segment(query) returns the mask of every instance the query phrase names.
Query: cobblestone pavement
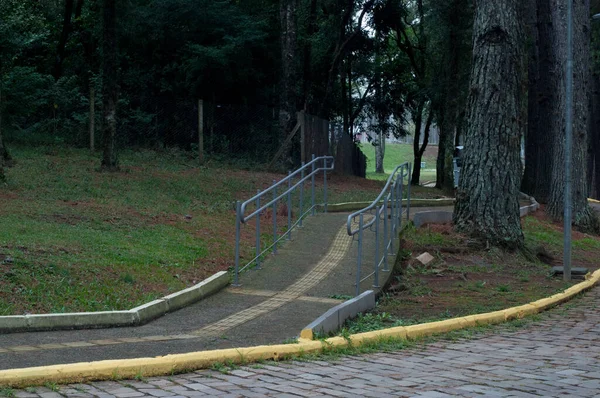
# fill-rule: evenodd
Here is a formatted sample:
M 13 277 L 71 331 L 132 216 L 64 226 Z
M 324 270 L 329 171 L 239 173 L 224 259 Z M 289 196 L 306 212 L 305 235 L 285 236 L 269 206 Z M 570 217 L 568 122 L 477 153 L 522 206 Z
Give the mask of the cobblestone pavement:
M 400 397 L 409 396 L 430 397 L 463 396 L 516 397 L 549 396 L 600 397 L 600 315 L 598 311 L 600 288 L 595 288 L 584 296 L 543 316 L 542 320 L 514 330 L 501 327 L 499 332 L 486 334 L 457 342 L 441 341 L 403 351 L 346 357 L 328 362 L 326 358 L 321 361 L 254 364 L 224 373 L 208 370 L 181 375 L 116 382 L 112 381 L 66 386 L 48 386 L 8 392 L 17 397 L 118 397 L 122 398 L 144 396 L 167 397 L 197 397 L 206 396 L 251 397 L 273 396 L 280 397 L 353 397 Z

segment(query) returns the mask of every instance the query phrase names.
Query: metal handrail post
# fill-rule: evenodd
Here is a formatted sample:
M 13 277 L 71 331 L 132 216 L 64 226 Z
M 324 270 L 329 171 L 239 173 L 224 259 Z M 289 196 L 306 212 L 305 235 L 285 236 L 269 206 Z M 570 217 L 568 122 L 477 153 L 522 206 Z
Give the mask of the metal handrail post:
M 234 281 L 233 286 L 239 286 L 239 268 L 240 246 L 241 222 L 241 203 L 238 199 L 236 202 L 236 231 L 235 254 L 235 264 Z
M 391 204 L 390 217 L 390 247 L 391 253 L 394 253 L 394 240 L 391 238 L 394 236 L 395 208 L 395 197 L 394 193 L 393 184 L 390 188 L 390 200 Z
M 311 171 L 311 197 L 312 215 L 315 215 L 315 164 L 314 159 L 315 161 L 315 156 L 316 155 L 312 154 L 312 159 L 311 164 L 312 162 Z
M 291 240 L 291 192 L 289 191 L 291 187 L 291 179 L 290 177 L 291 171 L 288 171 L 288 195 L 287 199 L 288 215 L 288 223 L 287 240 Z
M 257 269 L 261 269 L 260 264 L 260 215 L 259 213 L 256 217 L 256 263 Z M 260 196 L 257 196 L 256 203 L 256 207 L 260 209 Z M 260 190 L 257 190 L 257 194 L 260 194 Z
M 300 200 L 299 215 L 298 213 L 299 219 L 299 227 L 302 227 L 303 223 L 303 210 L 304 190 L 304 169 L 305 163 L 304 160 L 301 164 L 302 169 L 301 170 L 301 175 L 300 196 Z
M 387 256 L 388 256 L 388 229 L 387 215 L 388 213 L 387 208 L 388 204 L 387 195 L 384 199 L 383 208 L 383 227 L 384 255 L 384 266 L 383 271 L 389 271 L 388 268 Z
M 409 162 L 408 166 L 407 183 L 407 208 L 406 219 L 407 223 L 409 222 L 410 210 L 410 205 L 411 189 L 410 178 L 412 166 Z
M 402 228 L 402 208 L 403 192 L 403 188 L 402 179 L 400 179 L 399 182 L 399 205 L 398 222 L 398 229 L 401 230 Z
M 273 249 L 272 253 L 275 254 L 277 253 L 277 201 L 274 201 L 272 209 L 273 215 Z M 273 193 L 273 199 L 277 198 L 277 187 L 275 187 Z M 276 180 L 273 180 L 273 184 L 275 184 Z
M 374 282 L 373 287 L 378 289 L 379 285 L 379 261 L 380 263 L 379 254 L 379 223 L 380 213 L 379 209 L 376 209 L 375 214 L 376 219 L 375 222 L 375 261 L 374 278 Z
M 362 256 L 363 227 L 364 216 L 362 212 L 359 217 L 359 221 L 358 244 L 358 250 L 357 265 L 356 288 L 356 296 L 360 295 L 361 270 Z
M 325 158 L 323 159 L 324 163 L 323 167 L 324 183 L 324 212 L 327 213 L 327 169 L 326 171 L 327 165 L 327 159 Z

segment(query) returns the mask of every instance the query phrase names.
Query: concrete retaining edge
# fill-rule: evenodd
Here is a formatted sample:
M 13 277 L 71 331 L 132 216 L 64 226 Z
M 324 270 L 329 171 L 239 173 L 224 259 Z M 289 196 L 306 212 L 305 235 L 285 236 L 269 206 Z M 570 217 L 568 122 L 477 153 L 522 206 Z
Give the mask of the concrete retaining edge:
M 452 222 L 453 213 L 448 211 L 433 211 L 415 212 L 413 219 L 413 223 L 417 229 L 424 225 L 429 224 L 443 224 Z M 521 198 L 529 200 L 530 204 L 527 206 L 520 206 L 520 217 L 524 217 L 529 214 L 539 209 L 540 205 L 533 197 L 523 193 L 519 193 Z
M 374 308 L 376 304 L 374 291 L 368 290 L 361 294 L 334 307 L 327 311 L 303 329 L 299 337 L 311 340 L 318 334 L 327 334 L 339 330 L 346 320 L 357 316 L 358 314 Z
M 5 333 L 29 331 L 76 329 L 133 326 L 141 325 L 166 314 L 189 305 L 217 292 L 228 285 L 230 279 L 227 271 L 221 271 L 191 287 L 126 311 L 113 311 L 91 312 L 48 314 L 32 314 L 20 316 L 0 316 L 0 332 Z
M 347 212 L 360 210 L 371 204 L 373 202 L 349 202 L 345 203 L 328 204 L 327 208 L 328 212 Z M 454 199 L 411 199 L 410 204 L 411 208 L 416 207 L 429 207 L 446 206 L 450 206 L 454 204 Z M 323 210 L 324 206 L 322 204 L 317 206 L 318 210 Z M 403 206 L 408 202 L 403 198 Z
M 591 274 L 586 275 L 586 281 L 573 286 L 558 294 L 523 305 L 489 313 L 460 317 L 441 321 L 403 327 L 397 327 L 352 335 L 348 337 L 335 337 L 320 341 L 301 338 L 298 343 L 215 350 L 163 356 L 159 357 L 101 361 L 6 370 L 0 371 L 0 386 L 20 388 L 32 385 L 42 385 L 46 383 L 76 383 L 97 380 L 109 380 L 117 378 L 128 378 L 158 376 L 212 367 L 216 363 L 233 363 L 240 364 L 263 360 L 276 360 L 294 357 L 300 357 L 308 353 L 326 351 L 336 347 L 357 346 L 390 338 L 399 339 L 412 339 L 480 325 L 501 323 L 510 320 L 517 319 L 546 310 L 570 299 L 597 284 L 600 279 L 600 269 Z

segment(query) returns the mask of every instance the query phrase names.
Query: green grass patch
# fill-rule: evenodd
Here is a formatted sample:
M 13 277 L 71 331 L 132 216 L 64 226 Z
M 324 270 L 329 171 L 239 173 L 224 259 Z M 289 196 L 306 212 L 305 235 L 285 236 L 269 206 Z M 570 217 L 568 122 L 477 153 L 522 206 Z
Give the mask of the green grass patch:
M 385 148 L 384 165 L 384 174 L 375 173 L 375 147 L 369 143 L 361 143 L 361 149 L 367 158 L 367 178 L 378 180 L 386 180 L 391 172 L 399 165 L 406 162 L 414 163 L 413 147 L 409 144 L 393 144 L 387 143 Z M 436 158 L 433 156 L 423 156 L 423 162 L 425 162 L 425 167 L 421 169 L 421 182 L 435 180 L 436 176 Z
M 99 173 L 99 154 L 83 149 L 56 147 L 13 147 L 10 151 L 17 163 L 6 171 L 7 183 L 0 186 L 0 315 L 31 313 L 113 310 L 125 310 L 197 283 L 216 272 L 227 269 L 234 264 L 235 217 L 234 204 L 236 200 L 245 200 L 286 175 L 242 168 L 214 159 L 199 168 L 193 154 L 181 151 L 124 151 L 120 153 L 121 172 Z M 381 190 L 382 182 L 328 175 L 329 203 L 373 200 Z M 253 257 L 253 225 L 247 225 L 243 233 L 242 259 Z M 323 201 L 323 175 L 316 177 L 316 204 Z M 304 188 L 304 210 L 310 207 L 310 181 Z M 299 192 L 292 196 L 294 218 L 299 214 Z M 282 234 L 288 218 L 281 215 L 278 219 Z M 270 234 L 265 234 L 262 245 L 269 244 Z

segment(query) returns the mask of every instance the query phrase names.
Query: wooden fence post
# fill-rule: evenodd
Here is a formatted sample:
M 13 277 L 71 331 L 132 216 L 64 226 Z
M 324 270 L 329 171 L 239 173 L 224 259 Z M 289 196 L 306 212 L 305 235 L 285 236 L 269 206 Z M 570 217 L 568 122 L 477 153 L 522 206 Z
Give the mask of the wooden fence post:
M 306 130 L 305 115 L 304 111 L 300 111 L 298 112 L 297 113 L 297 120 L 300 125 L 301 139 L 300 137 L 301 143 L 301 160 L 302 162 L 306 162 Z
M 198 130 L 199 136 L 198 143 L 199 161 L 200 165 L 204 164 L 204 128 L 203 105 L 203 101 L 201 98 L 198 102 Z

